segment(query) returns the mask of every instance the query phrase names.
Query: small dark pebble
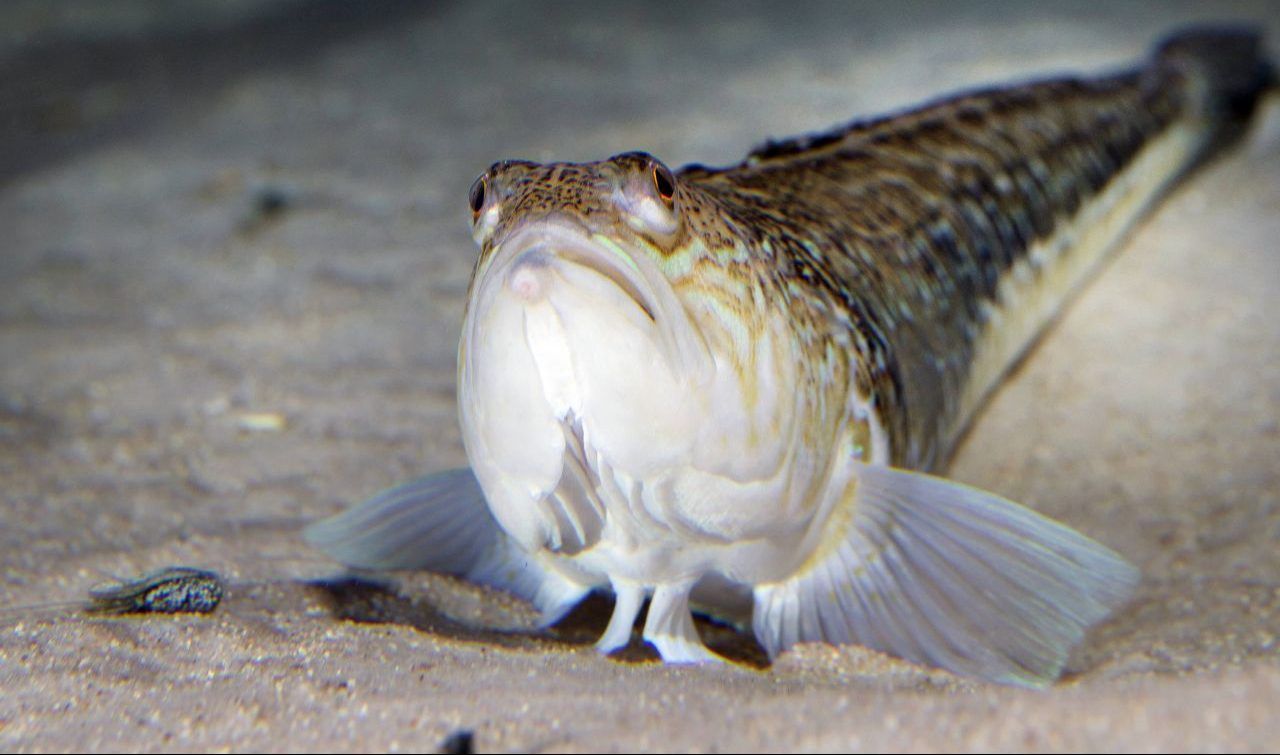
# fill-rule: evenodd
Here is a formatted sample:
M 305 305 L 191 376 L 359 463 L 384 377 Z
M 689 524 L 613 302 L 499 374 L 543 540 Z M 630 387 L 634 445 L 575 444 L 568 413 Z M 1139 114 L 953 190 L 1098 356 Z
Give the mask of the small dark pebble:
M 441 744 L 440 752 L 449 755 L 470 755 L 475 752 L 474 747 L 474 731 L 467 729 L 457 729 L 448 735 Z
M 289 208 L 293 199 L 289 191 L 281 187 L 267 185 L 260 188 L 255 192 L 254 200 L 255 210 L 260 217 L 267 218 L 274 216 Z
M 279 220 L 296 205 L 296 192 L 288 187 L 276 185 L 263 185 L 249 192 L 249 205 L 245 214 L 239 222 L 238 229 L 241 234 L 250 234 L 258 231 Z

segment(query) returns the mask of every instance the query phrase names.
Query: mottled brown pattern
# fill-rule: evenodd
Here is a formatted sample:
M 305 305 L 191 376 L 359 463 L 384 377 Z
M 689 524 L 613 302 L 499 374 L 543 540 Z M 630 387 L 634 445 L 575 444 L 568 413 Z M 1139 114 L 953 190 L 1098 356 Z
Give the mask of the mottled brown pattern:
M 1182 118 L 1230 120 L 1248 114 L 1268 71 L 1247 69 L 1241 81 L 1216 82 L 1224 70 L 1239 79 L 1241 62 L 1261 60 L 1244 36 L 1227 32 L 1221 54 L 1212 33 L 1169 41 L 1143 69 L 1096 79 L 1065 78 L 970 93 L 893 116 L 852 124 L 834 131 L 764 144 L 739 165 L 720 170 L 692 164 L 679 171 L 676 204 L 682 222 L 669 238 L 654 238 L 623 222 L 615 198 L 619 186 L 651 175 L 657 159 L 643 153 L 626 153 L 598 163 L 545 165 L 513 161 L 495 164 L 485 175 L 499 213 L 496 232 L 485 238 L 480 264 L 518 225 L 556 214 L 570 215 L 593 232 L 608 234 L 625 247 L 646 250 L 663 262 L 677 290 L 754 329 L 776 314 L 790 320 L 806 363 L 800 366 L 802 388 L 818 391 L 809 407 L 816 439 L 855 419 L 831 407 L 850 406 L 851 392 L 873 403 L 889 439 L 891 464 L 928 469 L 943 459 L 964 420 L 959 403 L 1000 282 L 1021 259 L 1041 274 L 1027 250 L 1048 237 L 1123 170 L 1146 145 Z M 1230 113 L 1209 113 L 1216 100 L 1229 100 Z M 746 380 L 745 355 L 735 355 Z
M 1145 143 L 1179 115 L 1179 88 L 1167 85 L 1154 70 L 1095 80 L 1063 79 L 971 94 L 897 116 L 853 125 L 833 132 L 764 145 L 739 166 L 719 171 L 693 166 L 680 173 L 681 181 L 719 207 L 728 234 L 759 250 L 767 238 L 773 250 L 751 258 L 774 279 L 778 305 L 799 312 L 819 297 L 823 310 L 847 319 L 863 352 L 858 364 L 858 391 L 874 397 L 889 430 L 894 463 L 928 468 L 947 450 L 936 447 L 957 419 L 957 403 L 984 320 L 983 302 L 993 300 L 999 280 L 1036 240 L 1046 238 L 1115 175 Z M 816 326 L 832 317 L 812 317 Z M 785 285 L 798 278 L 804 287 Z

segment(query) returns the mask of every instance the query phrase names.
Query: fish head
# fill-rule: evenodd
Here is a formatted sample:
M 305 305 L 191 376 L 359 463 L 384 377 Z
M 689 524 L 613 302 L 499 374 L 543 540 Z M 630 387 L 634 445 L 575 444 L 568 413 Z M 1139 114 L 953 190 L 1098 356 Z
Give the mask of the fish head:
M 672 171 L 651 155 L 629 152 L 600 162 L 579 164 L 508 161 L 495 164 L 474 182 L 470 194 L 473 234 L 481 250 L 470 285 L 459 355 L 459 410 L 468 457 L 497 519 L 512 536 L 532 548 L 563 540 L 538 506 L 559 487 L 565 472 L 566 443 L 587 467 L 603 458 L 618 463 L 617 473 L 643 477 L 677 462 L 695 440 L 699 397 L 714 368 L 712 356 L 663 265 L 686 244 L 688 234 L 682 215 L 683 190 Z
M 748 226 L 697 166 L 675 174 L 650 154 L 630 152 L 593 164 L 498 162 L 476 181 L 470 192 L 473 234 L 481 250 L 471 281 L 459 354 L 459 412 L 468 458 L 495 518 L 526 550 L 585 551 L 604 528 L 609 502 L 662 531 L 726 542 L 769 536 L 780 514 L 803 523 L 827 474 L 828 459 L 843 456 L 842 425 L 847 357 L 837 344 L 806 342 L 806 317 L 824 316 L 805 300 L 792 302 L 766 247 L 741 229 Z
M 681 246 L 686 235 L 681 216 L 682 193 L 674 174 L 660 161 L 647 153 L 632 152 L 598 162 L 541 164 L 527 161 L 505 161 L 494 164 L 472 184 L 469 197 L 472 213 L 472 233 L 481 250 L 472 278 L 468 305 L 476 301 L 477 289 L 503 276 L 511 291 L 528 301 L 535 301 L 546 289 L 537 285 L 537 269 L 571 264 L 593 272 L 614 285 L 623 298 L 653 321 L 666 301 L 661 263 Z

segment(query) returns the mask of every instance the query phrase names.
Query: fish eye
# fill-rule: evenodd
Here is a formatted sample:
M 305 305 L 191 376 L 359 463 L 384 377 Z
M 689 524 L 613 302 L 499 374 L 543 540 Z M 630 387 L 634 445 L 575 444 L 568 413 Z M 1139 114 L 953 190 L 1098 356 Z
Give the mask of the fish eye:
M 674 176 L 668 168 L 660 162 L 654 161 L 652 168 L 652 177 L 655 188 L 660 198 L 669 210 L 673 208 L 676 184 Z
M 472 184 L 469 191 L 469 204 L 473 214 L 473 219 L 480 214 L 485 202 L 487 190 L 487 175 L 481 175 Z

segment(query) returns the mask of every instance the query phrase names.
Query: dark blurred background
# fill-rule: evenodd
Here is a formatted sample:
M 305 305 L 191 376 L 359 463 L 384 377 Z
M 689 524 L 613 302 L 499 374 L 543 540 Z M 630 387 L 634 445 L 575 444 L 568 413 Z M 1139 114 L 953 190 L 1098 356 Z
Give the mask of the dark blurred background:
M 418 18 L 432 11 L 434 4 L 404 0 L 15 0 L 0 6 L 0 174 L 7 178 L 61 156 L 115 138 L 137 134 L 167 118 L 197 107 L 234 79 L 271 68 L 301 68 L 332 43 Z

